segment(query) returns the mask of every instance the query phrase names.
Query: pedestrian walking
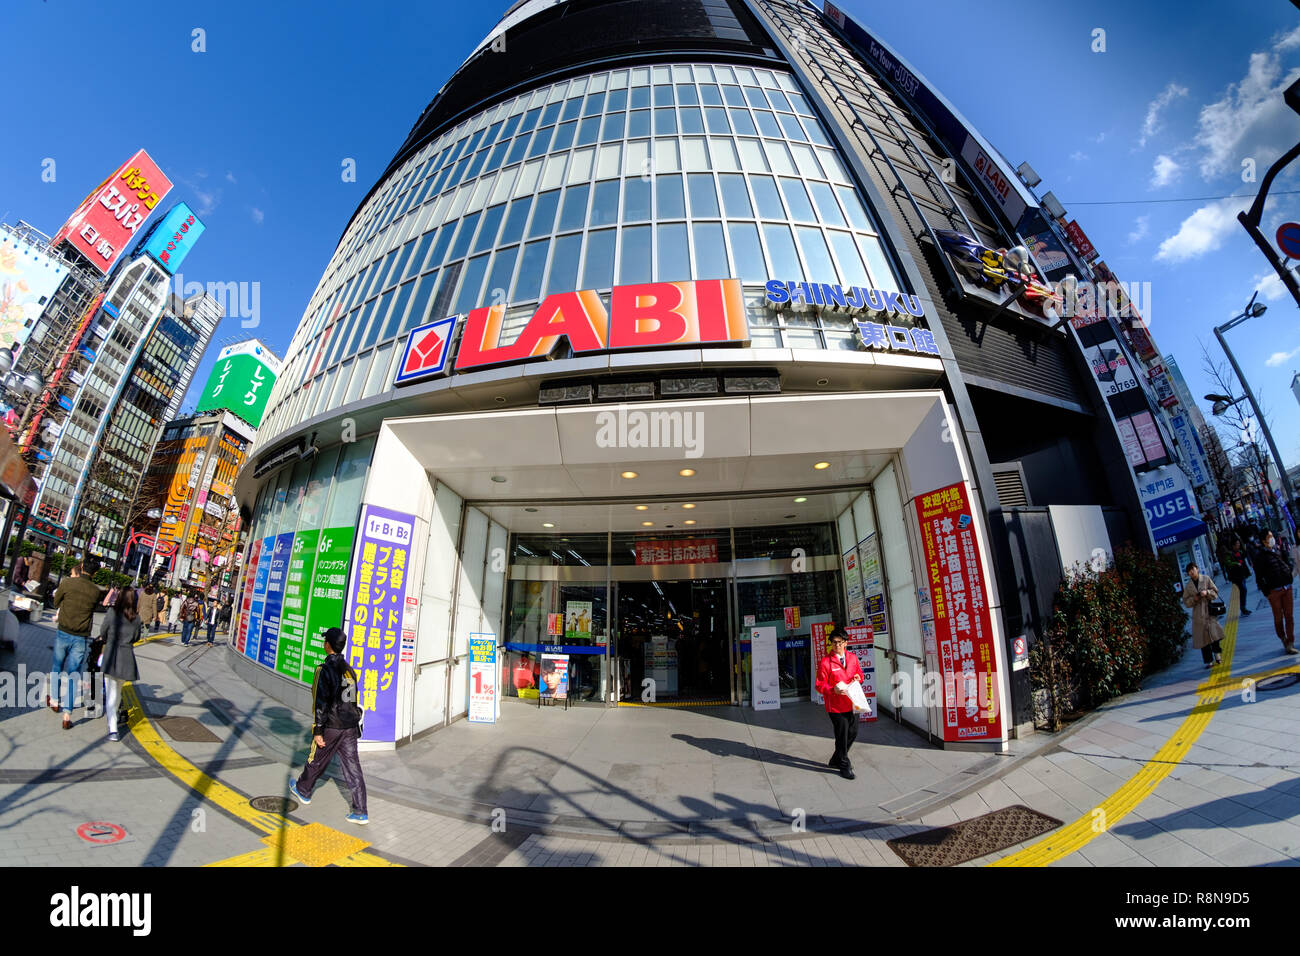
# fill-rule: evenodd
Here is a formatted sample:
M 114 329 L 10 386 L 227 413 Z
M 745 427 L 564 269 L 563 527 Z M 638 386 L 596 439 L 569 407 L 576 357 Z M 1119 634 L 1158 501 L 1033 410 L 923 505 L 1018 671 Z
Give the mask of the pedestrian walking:
M 221 612 L 221 608 L 215 598 L 209 601 L 205 614 L 207 645 L 214 646 L 214 639 L 219 617 Z
M 1241 541 L 1234 535 L 1227 535 L 1222 546 L 1221 562 L 1226 578 L 1239 590 L 1241 614 L 1246 617 L 1252 613 L 1247 604 L 1247 594 L 1245 582 L 1251 575 L 1248 559 Z
M 188 592 L 180 608 L 180 614 L 182 633 L 181 645 L 188 645 L 196 626 L 202 620 L 202 600 L 193 592 Z
M 855 778 L 848 752 L 856 739 L 859 719 L 849 695 L 849 684 L 863 681 L 863 673 L 856 655 L 847 649 L 848 637 L 843 631 L 835 631 L 833 623 L 827 627 L 832 650 L 819 662 L 815 689 L 824 697 L 824 705 L 832 725 L 836 749 L 827 766 L 839 770 L 842 777 L 851 780 Z
M 361 732 L 362 711 L 359 704 L 356 674 L 342 654 L 349 640 L 340 628 L 330 628 L 322 636 L 327 657 L 316 669 L 313 684 L 313 741 L 306 766 L 299 779 L 289 779 L 289 794 L 303 805 L 309 805 L 314 787 L 336 753 L 340 758 L 344 778 L 350 792 L 350 812 L 346 819 L 357 825 L 368 824 L 366 793 L 357 747 Z
M 1185 585 L 1182 599 L 1185 606 L 1193 610 L 1193 647 L 1200 649 L 1204 664 L 1208 668 L 1221 661 L 1221 649 L 1220 642 L 1226 635 L 1216 615 L 1210 612 L 1209 603 L 1218 600 L 1217 587 L 1209 576 L 1201 574 L 1198 567 L 1193 563 L 1185 568 L 1190 581 Z
M 159 588 L 155 596 L 155 602 L 154 621 L 155 631 L 159 630 L 166 625 L 166 611 L 168 603 L 168 599 L 164 589 Z
M 1295 637 L 1293 589 L 1294 568 L 1289 554 L 1279 546 L 1275 534 L 1267 531 L 1257 557 L 1256 569 L 1258 585 L 1269 601 L 1273 613 L 1275 632 L 1283 645 L 1285 653 L 1292 655 L 1299 653 L 1294 645 Z
M 28 559 L 24 556 L 20 556 L 15 563 L 12 573 L 12 581 L 13 589 L 17 591 L 22 591 L 29 577 L 29 566 Z
M 142 622 L 137 612 L 137 595 L 133 589 L 123 589 L 114 605 L 105 616 L 99 633 L 104 643 L 102 664 L 105 704 L 108 723 L 108 739 L 115 742 L 119 740 L 119 704 L 123 682 L 136 681 L 139 677 L 133 644 L 140 638 Z
M 50 685 L 46 703 L 56 713 L 63 712 L 62 723 L 65 730 L 72 726 L 71 710 L 74 705 L 72 680 L 78 681 L 87 660 L 89 639 L 92 631 L 94 611 L 102 596 L 102 590 L 83 574 L 83 564 L 79 561 L 72 566 L 70 574 L 61 581 L 54 597 L 57 619 L 57 628 L 50 675 Z M 52 698 L 57 692 L 57 702 Z
M 217 625 L 224 635 L 228 635 L 233 613 L 232 601 L 228 598 L 218 611 Z
M 168 614 L 168 624 L 171 631 L 176 631 L 181 621 L 181 609 L 183 604 L 183 600 L 180 591 L 170 598 Z

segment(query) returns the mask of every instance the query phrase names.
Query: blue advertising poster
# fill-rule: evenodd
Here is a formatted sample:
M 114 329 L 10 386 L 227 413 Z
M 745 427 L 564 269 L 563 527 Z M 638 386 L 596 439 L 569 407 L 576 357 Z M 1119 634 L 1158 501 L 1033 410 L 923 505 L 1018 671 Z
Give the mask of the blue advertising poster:
M 496 638 L 494 634 L 471 634 L 468 644 L 469 658 L 469 701 L 467 718 L 470 723 L 495 723 L 498 709 Z
M 286 532 L 276 537 L 270 563 L 262 621 L 262 635 L 259 645 L 258 662 L 270 668 L 275 667 L 283 599 L 294 532 Z
M 205 227 L 185 202 L 176 204 L 150 231 L 143 242 L 144 251 L 159 262 L 170 274 L 174 275 Z
M 274 536 L 262 539 L 260 547 L 260 559 L 257 566 L 252 601 L 249 613 L 248 631 L 244 651 L 246 656 L 254 660 L 259 660 L 259 646 L 261 638 L 263 615 L 268 580 L 270 569 L 270 560 L 275 541 Z

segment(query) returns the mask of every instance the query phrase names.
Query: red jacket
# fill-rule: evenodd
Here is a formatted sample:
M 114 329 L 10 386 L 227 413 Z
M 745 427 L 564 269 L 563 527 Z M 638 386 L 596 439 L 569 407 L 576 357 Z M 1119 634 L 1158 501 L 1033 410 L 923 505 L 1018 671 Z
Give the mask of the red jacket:
M 855 679 L 862 681 L 864 676 L 857 658 L 853 652 L 846 650 L 845 654 L 846 666 L 841 668 L 838 657 L 831 653 L 820 660 L 815 687 L 824 699 L 825 708 L 828 713 L 845 713 L 854 710 L 849 696 L 838 693 L 836 689 L 837 682 L 850 683 Z

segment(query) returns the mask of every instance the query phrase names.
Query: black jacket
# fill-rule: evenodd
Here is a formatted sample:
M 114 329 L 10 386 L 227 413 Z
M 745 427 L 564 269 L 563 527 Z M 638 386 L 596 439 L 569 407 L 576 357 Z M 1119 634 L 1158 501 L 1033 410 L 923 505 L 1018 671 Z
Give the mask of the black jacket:
M 325 729 L 352 729 L 360 725 L 360 715 L 355 674 L 351 669 L 342 655 L 332 653 L 317 667 L 313 683 L 313 736 L 321 735 Z
M 1257 554 L 1256 561 L 1257 583 L 1261 590 L 1266 594 L 1272 590 L 1290 585 L 1293 578 L 1293 570 L 1287 557 L 1278 551 L 1270 551 L 1261 548 Z

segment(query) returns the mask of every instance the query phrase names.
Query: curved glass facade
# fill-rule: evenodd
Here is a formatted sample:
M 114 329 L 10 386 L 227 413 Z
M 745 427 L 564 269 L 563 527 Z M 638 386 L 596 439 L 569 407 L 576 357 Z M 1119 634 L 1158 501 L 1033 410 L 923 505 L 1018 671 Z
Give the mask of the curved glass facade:
M 879 241 L 877 224 L 791 73 L 735 65 L 698 63 L 635 67 L 595 73 L 546 85 L 485 110 L 429 143 L 370 196 L 345 233 L 288 349 L 258 445 L 264 446 L 308 417 L 389 390 L 403 335 L 415 325 L 487 304 L 509 303 L 502 343 L 511 343 L 540 300 L 549 293 L 643 282 L 737 277 L 759 289 L 768 278 L 801 279 L 882 288 L 900 288 Z M 753 306 L 749 312 L 754 347 L 856 349 L 856 333 L 848 316 L 774 313 Z

